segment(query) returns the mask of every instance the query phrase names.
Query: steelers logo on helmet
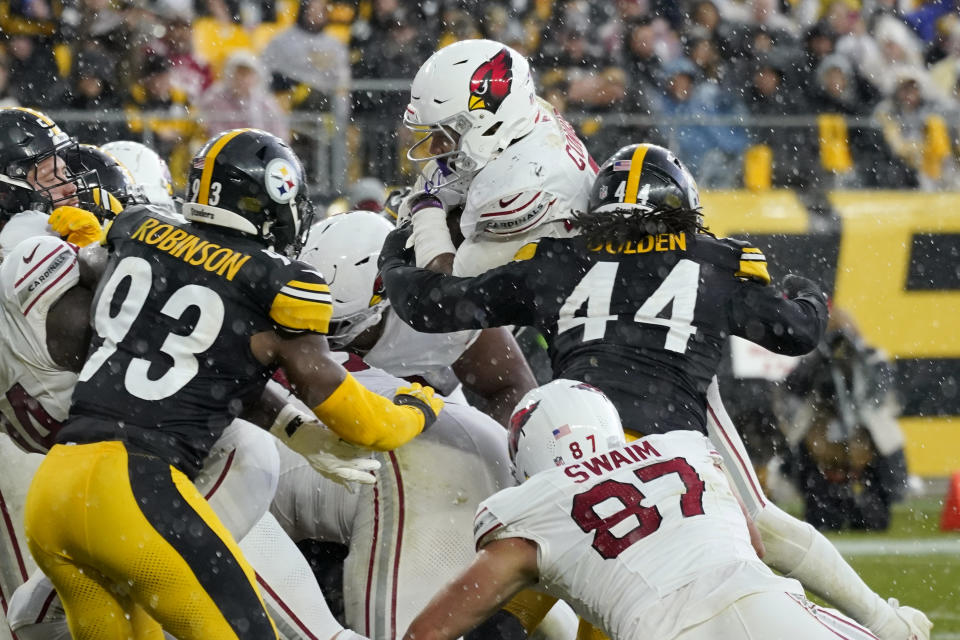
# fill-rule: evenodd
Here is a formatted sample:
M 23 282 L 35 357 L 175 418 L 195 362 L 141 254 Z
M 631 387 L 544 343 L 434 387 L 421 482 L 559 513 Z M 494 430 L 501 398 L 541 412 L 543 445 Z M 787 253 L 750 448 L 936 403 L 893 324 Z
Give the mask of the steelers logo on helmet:
M 295 198 L 300 187 L 298 180 L 298 171 L 284 158 L 273 158 L 266 167 L 264 178 L 266 190 L 270 198 L 278 203 L 287 203 Z

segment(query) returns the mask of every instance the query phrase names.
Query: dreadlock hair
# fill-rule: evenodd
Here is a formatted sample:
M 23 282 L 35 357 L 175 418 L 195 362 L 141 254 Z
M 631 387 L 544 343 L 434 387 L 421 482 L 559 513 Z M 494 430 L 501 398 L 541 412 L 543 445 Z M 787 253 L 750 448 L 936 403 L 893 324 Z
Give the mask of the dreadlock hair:
M 588 246 L 601 246 L 607 243 L 619 244 L 629 241 L 639 242 L 645 237 L 665 233 L 703 233 L 714 236 L 702 222 L 701 208 L 668 207 L 664 206 L 647 211 L 623 208 L 598 212 L 576 212 L 573 217 L 572 224 L 587 241 Z

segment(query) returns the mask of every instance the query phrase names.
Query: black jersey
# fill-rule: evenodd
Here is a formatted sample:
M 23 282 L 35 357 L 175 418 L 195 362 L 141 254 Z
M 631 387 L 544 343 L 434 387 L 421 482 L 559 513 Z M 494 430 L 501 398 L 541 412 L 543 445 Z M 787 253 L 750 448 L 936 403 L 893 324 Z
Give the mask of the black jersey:
M 537 326 L 547 338 L 555 376 L 588 382 L 604 391 L 619 409 L 625 428 L 647 434 L 679 429 L 705 430 L 706 390 L 719 365 L 724 339 L 732 333 L 780 353 L 799 355 L 814 349 L 826 325 L 827 311 L 823 295 L 813 286 L 788 301 L 770 282 L 763 254 L 757 249 L 734 239 L 717 239 L 707 234 L 657 234 L 620 245 L 588 246 L 584 238 L 543 239 L 520 250 L 518 260 L 473 278 L 457 278 L 388 263 L 384 274 L 387 291 L 397 313 L 417 330 L 438 332 L 512 324 Z
M 250 349 L 250 336 L 267 330 L 326 332 L 332 309 L 329 290 L 321 275 L 307 264 L 282 257 L 248 236 L 209 225 L 176 220 L 148 205 L 130 208 L 116 218 L 106 238 L 110 253 L 107 269 L 98 286 L 92 308 L 93 342 L 74 393 L 69 422 L 60 434 L 59 442 L 121 439 L 136 448 L 163 457 L 189 475 L 195 475 L 210 447 L 247 402 L 258 399 L 273 370 L 257 361 Z

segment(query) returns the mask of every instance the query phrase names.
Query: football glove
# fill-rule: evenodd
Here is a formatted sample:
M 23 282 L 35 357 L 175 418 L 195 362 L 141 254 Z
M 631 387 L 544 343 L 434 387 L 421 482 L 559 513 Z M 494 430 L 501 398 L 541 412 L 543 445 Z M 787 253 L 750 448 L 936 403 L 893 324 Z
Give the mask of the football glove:
M 378 258 L 378 266 L 382 271 L 387 263 L 406 265 L 413 262 L 413 251 L 407 247 L 413 231 L 413 225 L 408 223 L 400 226 L 395 229 L 388 234 L 385 239 Z
M 67 241 L 79 247 L 83 247 L 101 240 L 102 229 L 98 219 L 93 213 L 77 207 L 66 205 L 54 209 L 47 222 L 53 230 Z
M 399 224 L 409 219 L 409 209 L 408 198 L 412 191 L 412 187 L 406 187 L 399 189 L 395 189 L 388 194 L 384 206 L 384 211 L 395 223 Z
M 349 483 L 373 484 L 377 481 L 374 472 L 380 468 L 380 462 L 369 457 L 369 451 L 345 441 L 315 418 L 288 404 L 281 409 L 269 431 L 288 447 L 306 459 L 313 469 L 325 477 L 349 488 Z
M 805 295 L 825 299 L 825 295 L 817 284 L 813 281 L 805 277 L 793 274 L 787 274 L 782 281 L 782 288 L 785 295 L 788 299 L 793 299 Z
M 398 405 L 411 405 L 419 409 L 425 415 L 424 431 L 433 424 L 444 405 L 444 401 L 440 397 L 436 396 L 433 388 L 424 386 L 419 383 L 413 383 L 409 386 L 397 388 L 393 402 Z

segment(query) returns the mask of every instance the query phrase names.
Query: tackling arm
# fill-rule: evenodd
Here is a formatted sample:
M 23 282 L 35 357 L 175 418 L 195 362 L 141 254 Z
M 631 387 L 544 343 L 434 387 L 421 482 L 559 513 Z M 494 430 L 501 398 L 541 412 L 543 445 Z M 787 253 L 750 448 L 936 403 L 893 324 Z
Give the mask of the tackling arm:
M 282 366 L 297 395 L 309 406 L 313 407 L 314 414 L 342 438 L 357 445 L 379 450 L 390 450 L 405 444 L 433 422 L 443 405 L 442 400 L 434 397 L 432 388 L 415 385 L 398 389 L 393 401 L 369 391 L 332 359 L 324 335 L 306 332 L 293 337 L 284 337 L 273 331 L 257 333 L 251 339 L 251 351 L 263 364 L 276 364 Z
M 788 275 L 784 280 L 783 294 L 768 286 L 751 281 L 744 282 L 742 294 L 731 298 L 729 316 L 732 334 L 737 335 L 777 353 L 788 355 L 803 355 L 816 348 L 826 328 L 828 313 L 825 296 L 814 282 L 796 275 Z
M 485 620 L 522 589 L 536 583 L 538 579 L 537 546 L 532 541 L 521 538 L 506 538 L 491 542 L 479 551 L 470 567 L 442 589 L 413 621 L 404 636 L 404 640 L 452 640 L 461 636 Z
M 473 278 L 459 278 L 408 266 L 405 259 L 407 252 L 405 246 L 409 231 L 409 227 L 401 227 L 390 233 L 385 241 L 379 260 L 385 287 L 393 308 L 400 318 L 416 330 L 428 333 L 444 333 L 466 329 L 482 329 L 513 324 L 534 325 L 533 305 L 517 303 L 521 301 L 533 302 L 536 294 L 527 283 L 527 269 L 530 262 L 508 264 Z

